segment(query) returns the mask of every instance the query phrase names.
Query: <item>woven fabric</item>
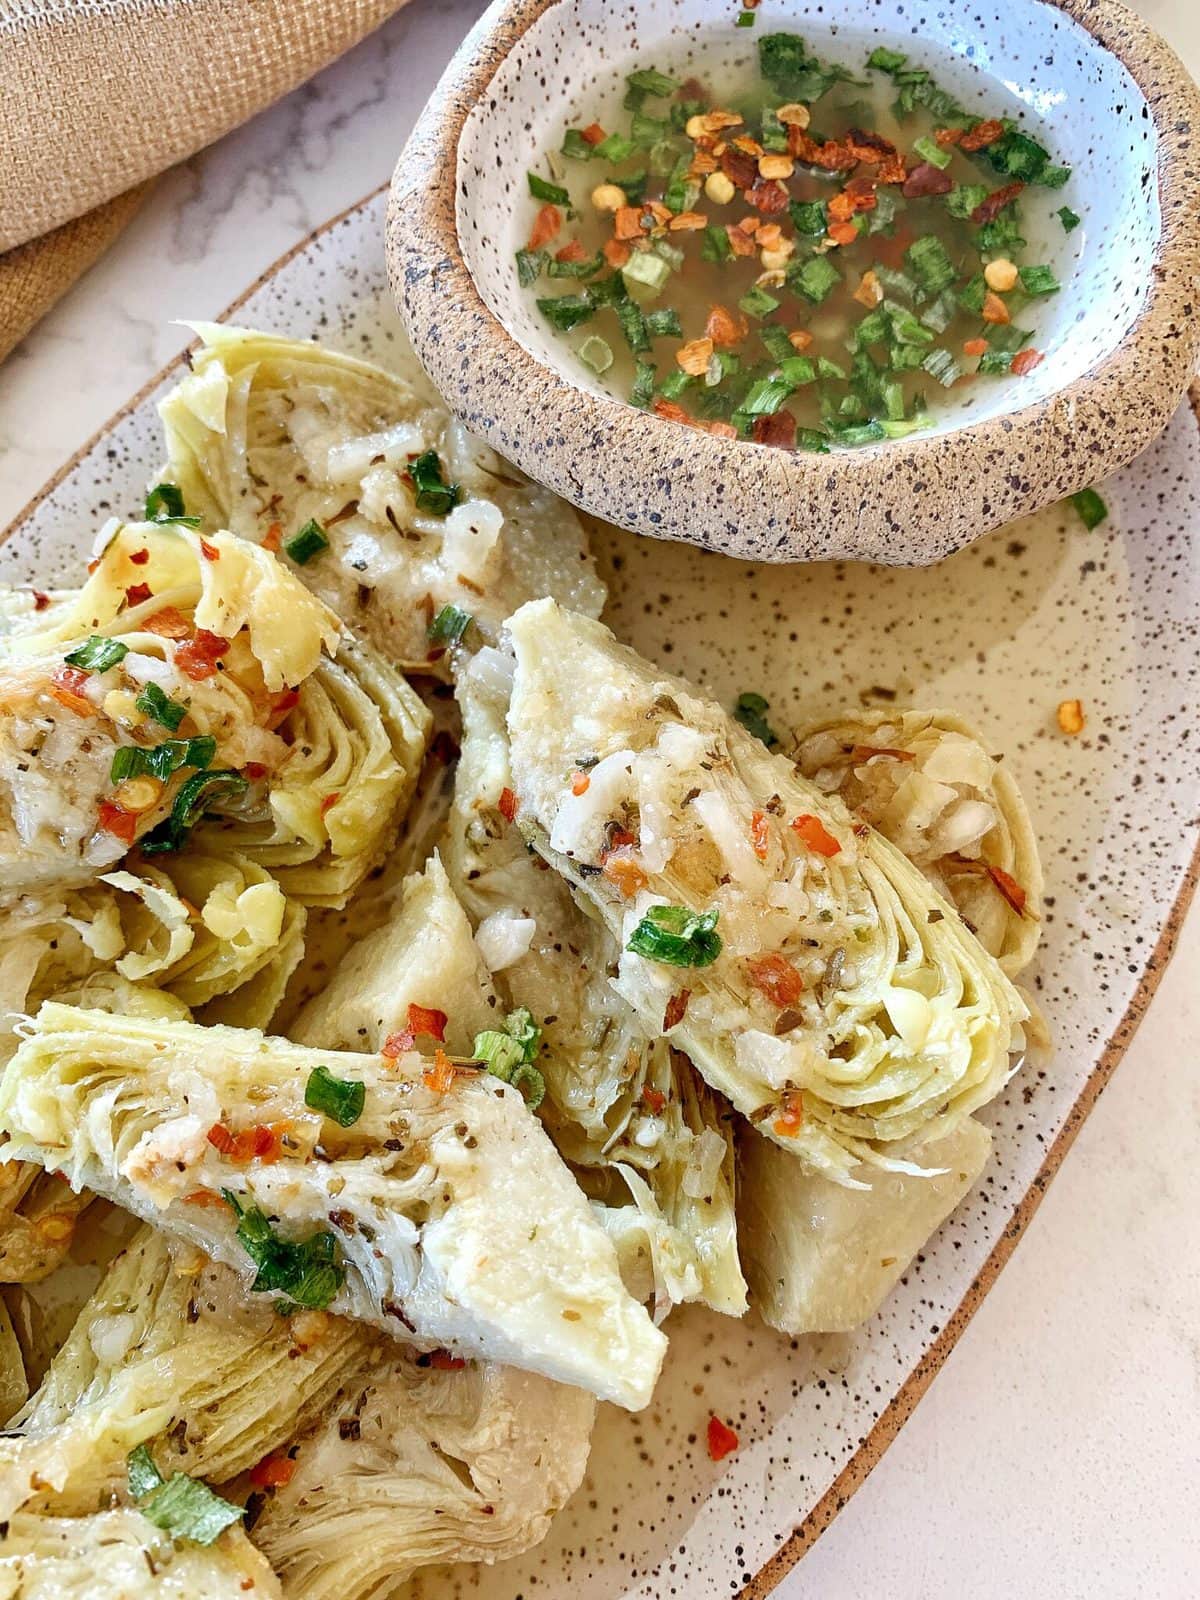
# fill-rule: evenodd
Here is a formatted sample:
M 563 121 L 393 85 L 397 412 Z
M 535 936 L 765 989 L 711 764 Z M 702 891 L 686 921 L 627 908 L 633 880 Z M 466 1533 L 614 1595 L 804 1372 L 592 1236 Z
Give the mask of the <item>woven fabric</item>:
M 352 46 L 402 5 L 404 0 L 0 0 L 0 253 L 0 357 L 98 255 L 136 208 L 122 198 L 157 174 L 235 128 Z

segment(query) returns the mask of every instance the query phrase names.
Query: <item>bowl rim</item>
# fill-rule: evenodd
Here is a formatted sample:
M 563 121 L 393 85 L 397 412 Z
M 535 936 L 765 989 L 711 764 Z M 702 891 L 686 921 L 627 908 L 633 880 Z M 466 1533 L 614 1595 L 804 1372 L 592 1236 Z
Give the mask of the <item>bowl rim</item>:
M 550 9 L 576 0 L 494 0 L 456 52 L 399 158 L 392 181 L 386 231 L 389 275 L 397 304 L 419 360 L 461 417 L 530 475 L 583 509 L 650 536 L 679 539 L 745 559 L 773 561 L 850 558 L 919 565 L 938 560 L 1000 525 L 1090 485 L 1131 460 L 1161 432 L 1192 380 L 1200 350 L 1200 319 L 1195 314 L 1200 268 L 1200 164 L 1189 155 L 1191 130 L 1200 128 L 1200 89 L 1167 43 L 1119 0 L 1028 0 L 1064 13 L 1125 67 L 1143 96 L 1155 126 L 1161 225 L 1145 299 L 1120 341 L 1086 371 L 1041 400 L 931 436 L 916 435 L 824 455 L 721 439 L 576 386 L 530 353 L 487 306 L 462 256 L 457 230 L 458 156 L 465 125 L 512 49 Z M 687 494 L 672 496 L 673 479 L 703 490 L 717 484 L 719 511 L 710 516 Z M 620 462 L 643 462 L 634 503 L 621 503 L 633 486 Z M 591 441 L 589 472 L 577 471 L 580 440 Z M 494 399 L 498 390 L 519 392 L 521 404 Z

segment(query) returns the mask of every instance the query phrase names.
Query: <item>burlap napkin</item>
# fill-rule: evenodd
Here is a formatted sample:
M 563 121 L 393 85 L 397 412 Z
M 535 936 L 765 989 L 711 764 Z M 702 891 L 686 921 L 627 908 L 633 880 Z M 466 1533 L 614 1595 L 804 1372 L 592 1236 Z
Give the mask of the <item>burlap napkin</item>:
M 239 125 L 353 45 L 405 2 L 401 0 L 0 0 L 0 253 L 0 359 L 112 241 L 135 212 L 148 179 Z

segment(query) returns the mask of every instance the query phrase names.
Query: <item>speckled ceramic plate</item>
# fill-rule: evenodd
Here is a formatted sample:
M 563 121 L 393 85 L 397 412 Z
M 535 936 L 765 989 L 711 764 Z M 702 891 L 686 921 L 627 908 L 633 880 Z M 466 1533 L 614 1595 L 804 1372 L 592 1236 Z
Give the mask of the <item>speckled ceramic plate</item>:
M 866 700 L 954 706 L 982 728 L 1024 785 L 1041 838 L 1047 876 L 1045 939 L 1032 980 L 1058 1046 L 1046 1070 L 1024 1072 L 984 1115 L 995 1132 L 995 1153 L 982 1183 L 932 1242 L 874 1321 L 854 1337 L 790 1343 L 759 1326 L 687 1310 L 671 1318 L 672 1350 L 654 1405 L 639 1417 L 602 1407 L 588 1479 L 543 1546 L 512 1565 L 426 1574 L 417 1585 L 422 1600 L 484 1594 L 491 1600 L 678 1596 L 698 1600 L 765 1594 L 836 1513 L 894 1436 L 995 1277 L 1141 1017 L 1163 967 L 1194 883 L 1198 768 L 1194 708 L 1200 680 L 1200 568 L 1191 531 L 1200 520 L 1200 427 L 1185 406 L 1160 442 L 1103 489 L 1113 516 L 1088 534 L 1068 508 L 998 531 L 932 570 L 823 565 L 766 568 L 603 530 L 597 543 L 612 586 L 609 622 L 642 651 L 707 682 L 725 701 L 745 688 L 767 695 L 776 727 Z M 330 224 L 275 268 L 233 310 L 238 320 L 293 335 L 315 335 L 388 364 L 401 356 L 401 336 L 386 302 L 381 241 L 384 201 L 379 195 Z M 160 456 L 154 401 L 170 373 L 144 392 L 50 484 L 11 529 L 0 562 L 5 580 L 62 577 L 106 514 L 136 506 Z M 718 1467 L 707 1460 L 702 1437 L 710 1410 L 736 1422 L 742 1448 Z M 1077 696 L 1086 704 L 1087 731 L 1070 740 L 1055 729 L 1056 703 Z

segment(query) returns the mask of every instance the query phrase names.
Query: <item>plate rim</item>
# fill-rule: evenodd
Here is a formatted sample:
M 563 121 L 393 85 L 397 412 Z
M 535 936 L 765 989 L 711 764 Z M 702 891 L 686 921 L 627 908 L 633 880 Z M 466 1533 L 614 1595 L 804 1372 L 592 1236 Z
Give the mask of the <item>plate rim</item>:
M 1200 842 L 1199 838 L 1156 942 L 1145 959 L 1134 992 L 1106 1042 L 1056 1136 L 998 1238 L 935 1339 L 929 1344 L 833 1482 L 792 1533 L 743 1585 L 734 1600 L 764 1600 L 802 1558 L 858 1490 L 886 1452 L 940 1370 L 1016 1248 L 1076 1138 L 1131 1043 L 1168 967 L 1200 880 Z M 0 546 L 7 544 L 90 452 L 174 373 L 187 364 L 189 352 L 199 348 L 199 339 L 189 342 L 91 433 L 0 531 Z M 266 266 L 244 290 L 208 321 L 228 322 L 255 293 L 318 240 L 389 192 L 390 178 L 316 226 Z M 1185 395 L 1193 422 L 1200 431 L 1200 381 L 1197 377 Z

